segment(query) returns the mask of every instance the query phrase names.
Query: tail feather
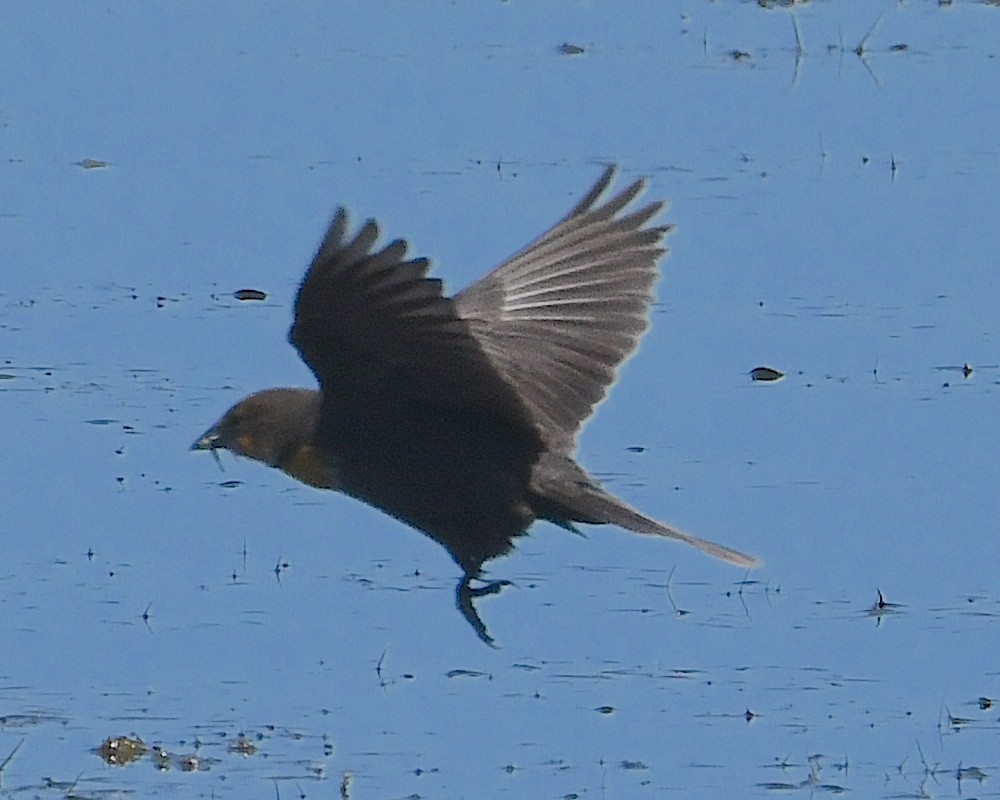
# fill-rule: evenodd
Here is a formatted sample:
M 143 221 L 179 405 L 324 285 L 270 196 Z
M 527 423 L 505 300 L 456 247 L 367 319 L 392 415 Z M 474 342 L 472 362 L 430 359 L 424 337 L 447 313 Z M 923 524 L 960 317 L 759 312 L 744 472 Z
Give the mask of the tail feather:
M 533 486 L 538 501 L 537 516 L 571 529 L 573 522 L 596 524 L 612 524 L 637 533 L 678 540 L 694 547 L 711 556 L 735 565 L 748 568 L 758 567 L 762 564 L 757 558 L 728 547 L 685 533 L 646 516 L 604 490 L 577 465 L 567 458 L 550 457 L 533 476 Z
M 756 558 L 731 548 L 683 532 L 647 517 L 619 500 L 599 490 L 603 501 L 597 504 L 605 510 L 601 522 L 613 524 L 637 533 L 675 539 L 692 546 L 716 558 L 741 567 L 752 568 L 760 566 L 760 561 Z

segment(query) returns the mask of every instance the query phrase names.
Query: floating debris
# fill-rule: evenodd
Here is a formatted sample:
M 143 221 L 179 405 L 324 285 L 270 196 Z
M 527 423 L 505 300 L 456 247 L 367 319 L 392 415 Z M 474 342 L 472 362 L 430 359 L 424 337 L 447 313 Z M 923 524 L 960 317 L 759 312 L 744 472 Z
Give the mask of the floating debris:
M 467 677 L 480 678 L 485 677 L 489 677 L 488 673 L 476 670 L 460 669 L 453 669 L 446 673 L 446 678 Z
M 961 366 L 938 366 L 934 368 L 939 371 L 962 372 L 963 377 L 967 379 L 972 376 L 975 371 L 975 368 L 966 362 Z
M 118 766 L 125 766 L 138 760 L 144 756 L 147 751 L 145 743 L 140 738 L 130 738 L 126 736 L 110 737 L 101 744 L 97 751 L 98 755 L 109 765 Z
M 26 727 L 40 725 L 45 722 L 64 722 L 68 721 L 55 715 L 38 712 L 40 713 L 16 714 L 8 714 L 0 716 L 0 729 Z
M 266 300 L 267 294 L 261 290 L 255 289 L 240 289 L 233 293 L 234 298 L 241 301 L 261 301 Z
M 22 738 L 0 765 L 0 778 L 2 778 L 3 771 L 13 759 L 24 743 L 25 739 Z
M 196 772 L 203 771 L 208 769 L 208 762 L 204 760 L 196 754 L 188 754 L 179 758 L 178 763 L 182 772 Z
M 956 779 L 960 782 L 963 780 L 974 780 L 980 783 L 984 782 L 988 776 L 986 772 L 980 768 L 975 766 L 971 766 L 967 767 L 959 766 L 956 772 Z
M 901 604 L 887 602 L 881 592 L 878 588 L 877 591 L 877 600 L 868 611 L 868 616 L 879 617 L 891 614 L 899 614 L 904 606 Z
M 778 370 L 766 366 L 762 366 L 753 369 L 748 373 L 753 381 L 770 382 L 779 381 L 785 377 L 784 373 Z
M 252 742 L 241 732 L 235 741 L 230 743 L 228 747 L 229 752 L 241 755 L 245 757 L 254 756 L 257 752 L 257 746 Z
M 171 766 L 171 758 L 169 753 L 163 746 L 157 745 L 153 748 L 152 758 L 154 766 L 158 771 L 163 772 L 168 771 Z
M 964 726 L 972 724 L 976 721 L 970 718 L 956 716 L 951 713 L 949 709 L 945 709 L 947 716 L 949 726 L 956 729 L 959 729 Z

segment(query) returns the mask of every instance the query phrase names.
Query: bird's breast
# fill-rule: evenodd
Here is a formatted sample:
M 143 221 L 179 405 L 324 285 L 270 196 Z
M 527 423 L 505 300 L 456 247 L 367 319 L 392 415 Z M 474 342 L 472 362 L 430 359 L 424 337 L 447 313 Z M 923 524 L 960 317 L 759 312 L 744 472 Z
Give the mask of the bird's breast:
M 339 488 L 332 469 L 327 461 L 312 444 L 302 444 L 294 453 L 291 458 L 280 465 L 281 469 L 292 477 L 302 482 L 317 488 L 335 490 Z

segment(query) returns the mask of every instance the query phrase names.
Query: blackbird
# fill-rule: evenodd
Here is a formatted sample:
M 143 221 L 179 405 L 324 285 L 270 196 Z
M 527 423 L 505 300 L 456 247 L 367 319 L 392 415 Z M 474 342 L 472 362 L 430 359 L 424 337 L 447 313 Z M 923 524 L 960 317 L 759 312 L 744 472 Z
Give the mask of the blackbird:
M 508 260 L 451 298 L 444 296 L 440 279 L 427 277 L 429 260 L 407 257 L 407 243 L 400 239 L 378 248 L 379 226 L 371 219 L 350 235 L 346 210 L 338 210 L 298 290 L 289 340 L 318 379 L 319 389 L 280 388 L 257 391 L 237 403 L 191 447 L 198 450 L 226 449 L 276 468 L 311 486 L 344 492 L 412 526 L 444 546 L 464 572 L 456 590 L 456 605 L 484 643 L 493 642 L 472 601 L 509 583 L 481 579 L 484 562 L 504 554 L 537 518 L 576 532 L 576 523 L 611 524 L 639 533 L 680 540 L 722 560 L 747 568 L 756 564 L 754 557 L 682 532 L 647 517 L 608 492 L 574 460 L 577 435 L 647 328 L 659 258 L 667 252 L 663 240 L 673 226 L 649 224 L 664 206 L 662 201 L 628 210 L 645 186 L 639 179 L 611 198 L 602 198 L 616 173 L 612 165 L 564 219 Z

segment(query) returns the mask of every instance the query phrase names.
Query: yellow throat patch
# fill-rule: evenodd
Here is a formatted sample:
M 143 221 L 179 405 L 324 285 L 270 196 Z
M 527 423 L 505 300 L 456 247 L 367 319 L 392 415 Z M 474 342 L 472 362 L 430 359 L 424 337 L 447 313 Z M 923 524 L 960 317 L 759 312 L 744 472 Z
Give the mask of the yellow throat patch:
M 320 489 L 336 489 L 332 474 L 326 462 L 312 445 L 306 444 L 299 447 L 291 458 L 285 463 L 280 465 L 281 469 L 289 475 L 302 482 Z

